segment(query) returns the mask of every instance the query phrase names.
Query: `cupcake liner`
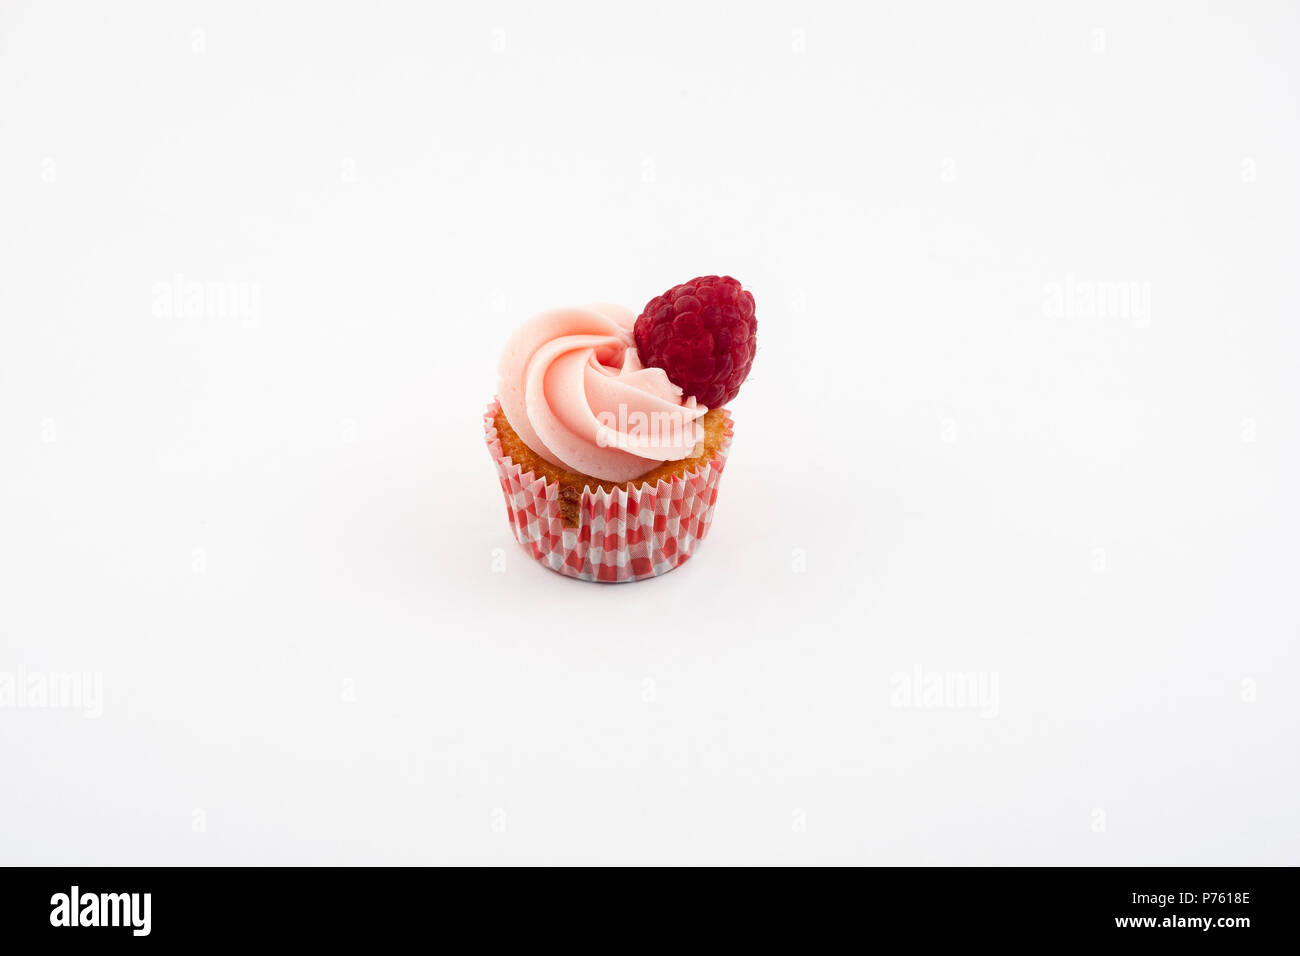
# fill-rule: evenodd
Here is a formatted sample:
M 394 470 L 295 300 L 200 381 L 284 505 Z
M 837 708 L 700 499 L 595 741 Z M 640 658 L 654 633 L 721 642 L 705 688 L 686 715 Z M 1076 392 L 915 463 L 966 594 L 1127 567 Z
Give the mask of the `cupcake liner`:
M 715 456 L 681 477 L 608 492 L 585 488 L 580 501 L 578 526 L 566 526 L 560 511 L 559 485 L 524 471 L 503 452 L 494 422 L 500 407 L 497 401 L 490 403 L 484 419 L 485 438 L 505 497 L 509 521 L 517 540 L 536 560 L 557 573 L 587 581 L 622 582 L 645 579 L 671 571 L 689 559 L 710 528 L 719 482 L 730 446 L 731 418 L 726 416 L 727 436 Z

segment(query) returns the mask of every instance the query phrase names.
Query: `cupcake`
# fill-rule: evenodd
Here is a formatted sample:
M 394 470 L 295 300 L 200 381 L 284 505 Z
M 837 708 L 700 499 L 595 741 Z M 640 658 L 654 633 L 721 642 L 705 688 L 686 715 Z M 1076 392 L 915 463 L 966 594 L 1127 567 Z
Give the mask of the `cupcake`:
M 508 341 L 500 362 L 498 391 L 484 418 L 485 437 L 498 474 L 514 536 L 535 559 L 558 573 L 585 580 L 615 582 L 638 580 L 666 573 L 689 559 L 708 530 L 732 434 L 732 421 L 724 405 L 734 398 L 751 367 L 757 345 L 753 296 L 731 277 L 708 276 L 679 285 L 650 301 L 638 318 L 623 307 L 601 304 L 551 310 L 529 319 Z

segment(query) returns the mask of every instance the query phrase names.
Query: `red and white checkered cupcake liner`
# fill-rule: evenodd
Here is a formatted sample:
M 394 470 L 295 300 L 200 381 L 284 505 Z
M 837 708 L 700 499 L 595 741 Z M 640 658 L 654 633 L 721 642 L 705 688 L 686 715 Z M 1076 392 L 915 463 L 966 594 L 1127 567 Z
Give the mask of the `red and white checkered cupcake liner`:
M 558 485 L 524 472 L 504 453 L 494 424 L 500 403 L 493 401 L 484 418 L 485 439 L 495 464 L 515 537 L 536 560 L 560 574 L 589 581 L 621 582 L 645 579 L 671 571 L 689 559 L 710 528 L 719 482 L 731 442 L 731 418 L 726 418 L 727 436 L 715 457 L 679 478 L 608 492 L 586 488 L 581 496 L 578 527 L 566 526 L 561 515 Z

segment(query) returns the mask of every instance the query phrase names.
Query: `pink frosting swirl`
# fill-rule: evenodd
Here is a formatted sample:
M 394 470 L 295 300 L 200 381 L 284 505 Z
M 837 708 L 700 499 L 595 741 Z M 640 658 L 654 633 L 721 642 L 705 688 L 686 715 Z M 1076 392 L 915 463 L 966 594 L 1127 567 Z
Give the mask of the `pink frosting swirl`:
M 509 425 L 532 450 L 552 464 L 610 482 L 628 482 L 664 462 L 691 456 L 704 431 L 697 421 L 707 410 L 692 399 L 683 400 L 682 390 L 670 381 L 663 369 L 642 367 L 633 339 L 634 314 L 619 306 L 597 304 L 549 311 L 530 319 L 509 339 L 500 363 L 499 400 Z

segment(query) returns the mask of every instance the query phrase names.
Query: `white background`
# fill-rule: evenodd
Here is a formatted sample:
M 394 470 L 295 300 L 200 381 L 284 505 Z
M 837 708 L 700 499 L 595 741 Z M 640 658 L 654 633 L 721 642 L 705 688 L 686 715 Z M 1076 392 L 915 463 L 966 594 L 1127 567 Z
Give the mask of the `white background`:
M 91 673 L 103 681 L 102 717 L 74 708 L 0 708 L 0 859 L 7 863 L 817 863 L 1298 864 L 1297 814 L 1300 322 L 1300 13 L 1289 3 L 938 4 L 934 3 L 428 4 L 5 4 L 0 25 L 0 674 Z M 501 346 L 519 322 L 545 307 L 605 299 L 637 308 L 673 284 L 709 272 L 736 275 L 758 298 L 760 353 L 733 411 L 737 431 L 710 537 L 684 568 L 652 582 L 604 587 L 564 579 L 531 562 L 512 540 L 480 427 Z M 980 706 L 899 706 L 915 674 L 981 675 L 998 694 Z M 185 282 L 257 296 L 249 315 L 206 301 L 169 310 Z M 1095 309 L 1086 296 L 1123 287 L 1140 296 Z

